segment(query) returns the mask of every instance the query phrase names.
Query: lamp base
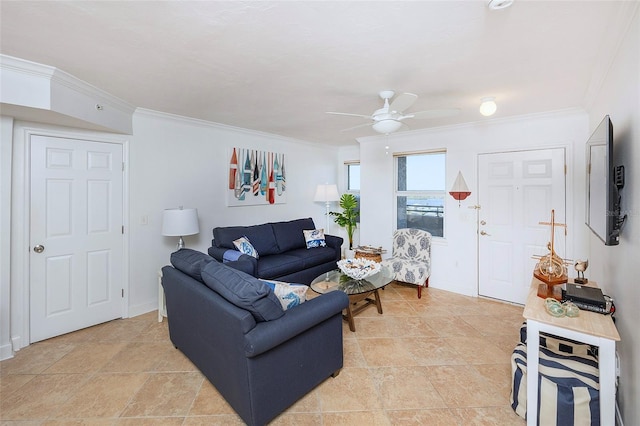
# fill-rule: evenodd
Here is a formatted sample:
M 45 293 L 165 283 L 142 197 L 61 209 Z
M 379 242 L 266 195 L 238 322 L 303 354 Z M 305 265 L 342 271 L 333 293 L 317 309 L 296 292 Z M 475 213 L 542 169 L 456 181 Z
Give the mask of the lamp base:
M 324 231 L 325 235 L 329 233 L 330 219 L 330 203 L 328 202 L 326 202 L 326 228 Z
M 176 247 L 177 250 L 184 248 L 184 241 L 182 236 L 180 236 L 179 241 Z

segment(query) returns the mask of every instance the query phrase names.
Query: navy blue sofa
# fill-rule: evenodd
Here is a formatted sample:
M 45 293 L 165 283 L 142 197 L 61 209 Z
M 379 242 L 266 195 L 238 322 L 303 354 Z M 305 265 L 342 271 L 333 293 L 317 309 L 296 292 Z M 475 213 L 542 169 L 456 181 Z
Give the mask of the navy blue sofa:
M 342 312 L 348 305 L 348 298 L 345 293 L 337 291 L 319 296 L 284 311 L 270 287 L 254 277 L 216 261 L 206 254 L 187 249 L 183 249 L 171 255 L 172 266 L 163 267 L 162 283 L 165 293 L 170 338 L 175 347 L 181 351 L 193 362 L 248 425 L 264 425 L 330 376 L 336 376 L 343 365 Z
M 325 235 L 326 247 L 315 247 L 307 250 L 303 231 L 316 229 L 313 221 L 310 217 L 291 221 L 268 223 L 251 226 L 218 227 L 213 229 L 213 236 L 212 245 L 208 250 L 209 255 L 221 262 L 225 262 L 225 254 L 228 259 L 230 252 L 237 251 L 232 241 L 244 236 L 249 240 L 259 254 L 258 259 L 248 255 L 242 255 L 229 265 L 258 278 L 306 284 L 310 284 L 313 279 L 326 272 L 336 269 L 336 262 L 341 259 L 341 247 L 344 239 L 337 236 Z

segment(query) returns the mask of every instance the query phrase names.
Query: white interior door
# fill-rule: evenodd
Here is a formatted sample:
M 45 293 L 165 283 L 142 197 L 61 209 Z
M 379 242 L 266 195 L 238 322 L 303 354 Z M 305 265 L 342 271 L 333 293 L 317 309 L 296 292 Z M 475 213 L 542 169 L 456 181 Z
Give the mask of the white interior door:
M 30 141 L 31 156 L 30 161 L 31 179 L 30 210 L 30 341 L 34 342 L 121 317 L 123 310 L 122 286 L 123 268 L 123 148 L 120 144 L 32 135 Z
M 551 235 L 550 227 L 538 223 L 550 221 L 551 209 L 555 210 L 555 220 L 559 223 L 565 223 L 565 159 L 564 148 L 524 151 L 479 155 L 479 188 L 478 195 L 480 208 L 479 215 L 479 295 L 517 303 L 525 303 L 536 260 L 531 256 L 545 254 Z M 566 238 L 563 228 L 556 231 L 555 245 L 557 254 L 564 257 L 566 251 Z

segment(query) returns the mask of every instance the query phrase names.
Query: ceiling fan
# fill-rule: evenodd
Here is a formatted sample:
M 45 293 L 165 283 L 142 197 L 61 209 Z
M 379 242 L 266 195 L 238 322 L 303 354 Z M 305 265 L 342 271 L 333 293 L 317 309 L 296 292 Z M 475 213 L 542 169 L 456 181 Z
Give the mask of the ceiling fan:
M 327 112 L 328 114 L 361 117 L 370 120 L 369 122 L 341 130 L 344 132 L 367 126 L 371 126 L 376 132 L 386 134 L 392 133 L 398 130 L 404 125 L 403 120 L 411 118 L 420 119 L 434 118 L 452 116 L 458 114 L 460 110 L 456 108 L 448 109 L 431 110 L 408 113 L 403 112 L 407 109 L 417 100 L 418 96 L 411 93 L 404 93 L 397 95 L 390 104 L 389 101 L 394 97 L 395 92 L 391 90 L 385 90 L 378 93 L 380 97 L 384 102 L 383 107 L 377 110 L 371 115 L 337 112 Z

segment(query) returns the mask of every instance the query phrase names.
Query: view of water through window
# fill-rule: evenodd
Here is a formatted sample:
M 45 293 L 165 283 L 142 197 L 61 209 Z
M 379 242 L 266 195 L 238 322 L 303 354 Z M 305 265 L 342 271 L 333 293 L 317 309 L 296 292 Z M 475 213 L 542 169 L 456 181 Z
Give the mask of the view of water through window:
M 447 155 L 443 152 L 415 154 L 396 157 L 397 179 L 397 192 L 396 196 L 397 210 L 397 228 L 416 228 L 428 231 L 435 237 L 444 237 L 445 160 Z

